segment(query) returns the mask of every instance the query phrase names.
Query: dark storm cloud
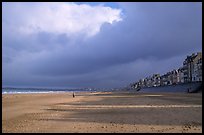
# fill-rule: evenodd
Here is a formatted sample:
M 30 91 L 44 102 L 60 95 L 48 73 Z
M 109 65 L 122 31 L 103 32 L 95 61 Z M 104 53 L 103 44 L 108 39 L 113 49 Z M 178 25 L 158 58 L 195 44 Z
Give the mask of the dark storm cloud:
M 85 39 L 77 37 L 73 38 L 66 37 L 66 34 L 56 34 L 43 32 L 17 38 L 3 37 L 3 56 L 4 54 L 3 61 L 9 63 L 8 68 L 4 67 L 5 74 L 3 84 L 14 84 L 16 78 L 20 82 L 15 84 L 25 84 L 40 86 L 42 82 L 47 86 L 72 86 L 81 87 L 85 86 L 100 87 L 117 87 L 124 86 L 131 82 L 155 73 L 164 73 L 174 68 L 177 68 L 182 65 L 182 62 L 185 57 L 193 52 L 201 51 L 202 45 L 202 10 L 201 3 L 119 3 L 119 7 L 123 9 L 123 20 L 112 24 L 103 24 L 99 33 L 93 37 Z M 9 50 L 16 50 L 15 53 L 19 55 L 27 51 L 28 57 L 20 60 L 21 64 L 19 65 L 14 65 L 19 63 L 18 62 L 10 63 L 18 58 L 13 54 L 5 53 Z M 9 66 L 19 67 L 17 69 L 22 72 L 14 74 L 15 70 Z M 9 67 L 13 71 L 9 73 Z
M 172 3 L 162 4 L 153 3 L 149 4 L 139 3 L 137 6 L 137 2 L 132 8 L 127 7 L 126 12 L 126 16 L 122 22 L 118 22 L 114 27 L 109 24 L 105 24 L 105 26 L 101 28 L 101 32 L 93 38 L 87 40 L 81 43 L 76 43 L 82 46 L 79 48 L 71 48 L 76 51 L 74 56 L 70 56 L 66 51 L 61 54 L 56 54 L 56 56 L 51 56 L 50 61 L 45 60 L 44 65 L 40 64 L 42 67 L 39 68 L 39 73 L 42 74 L 59 75 L 80 74 L 94 71 L 99 69 L 104 68 L 111 66 L 135 61 L 136 59 L 143 58 L 154 57 L 158 59 L 165 59 L 170 57 L 177 56 L 182 54 L 185 55 L 191 52 L 196 51 L 201 48 L 201 12 L 198 10 L 199 6 L 193 3 L 185 4 L 181 3 L 177 3 L 171 4 Z M 45 65 L 53 66 L 49 70 Z

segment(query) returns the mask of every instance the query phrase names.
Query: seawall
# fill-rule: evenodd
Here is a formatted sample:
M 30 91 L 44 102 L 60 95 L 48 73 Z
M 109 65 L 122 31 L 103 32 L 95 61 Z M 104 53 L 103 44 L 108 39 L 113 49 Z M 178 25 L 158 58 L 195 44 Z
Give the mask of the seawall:
M 195 82 L 191 83 L 178 84 L 174 85 L 163 86 L 155 87 L 150 87 L 142 88 L 138 91 L 136 92 L 183 92 L 187 93 L 189 91 L 190 93 L 197 92 L 202 92 L 202 82 Z

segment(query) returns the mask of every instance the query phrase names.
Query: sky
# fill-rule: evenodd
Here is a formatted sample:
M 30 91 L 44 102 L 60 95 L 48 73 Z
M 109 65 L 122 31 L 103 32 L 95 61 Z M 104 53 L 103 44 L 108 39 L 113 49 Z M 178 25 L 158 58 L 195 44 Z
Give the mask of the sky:
M 68 88 L 81 88 L 85 87 L 104 88 L 115 88 L 124 87 L 130 84 L 155 73 L 163 74 L 174 69 L 181 67 L 183 62 L 187 55 L 202 51 L 202 2 L 179 2 L 173 3 L 163 2 L 111 2 L 107 3 L 103 2 L 66 2 L 53 3 L 43 2 L 28 3 L 18 2 L 4 2 L 2 5 L 2 87 L 45 87 Z

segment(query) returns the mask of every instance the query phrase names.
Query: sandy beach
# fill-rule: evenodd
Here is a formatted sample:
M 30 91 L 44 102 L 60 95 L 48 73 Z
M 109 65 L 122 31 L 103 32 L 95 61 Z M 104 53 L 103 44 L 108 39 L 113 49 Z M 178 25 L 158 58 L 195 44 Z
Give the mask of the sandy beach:
M 202 133 L 202 93 L 141 93 L 119 92 L 82 92 L 78 93 L 75 93 L 75 98 L 72 97 L 72 93 L 60 93 L 38 94 L 2 94 L 2 133 L 18 132 L 22 132 L 65 133 L 83 133 L 92 132 L 97 133 L 106 132 L 115 133 L 113 132 L 128 133 L 132 132 L 137 133 L 159 133 L 163 132 L 167 133 Z

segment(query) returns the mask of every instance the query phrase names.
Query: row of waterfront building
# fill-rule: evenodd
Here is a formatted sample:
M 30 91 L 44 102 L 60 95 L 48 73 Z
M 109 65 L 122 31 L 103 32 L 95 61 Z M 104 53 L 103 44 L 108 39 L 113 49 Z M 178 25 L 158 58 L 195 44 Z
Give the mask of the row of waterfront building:
M 202 81 L 202 53 L 200 52 L 196 53 L 198 54 L 193 53 L 191 56 L 187 56 L 187 57 L 183 62 L 183 66 L 178 69 L 175 69 L 163 75 L 158 74 L 154 74 L 143 79 L 141 79 L 137 82 L 130 84 L 131 88 L 138 89 L 136 88 L 149 87 L 154 87 L 161 86 L 178 84 L 182 83 L 197 82 Z

